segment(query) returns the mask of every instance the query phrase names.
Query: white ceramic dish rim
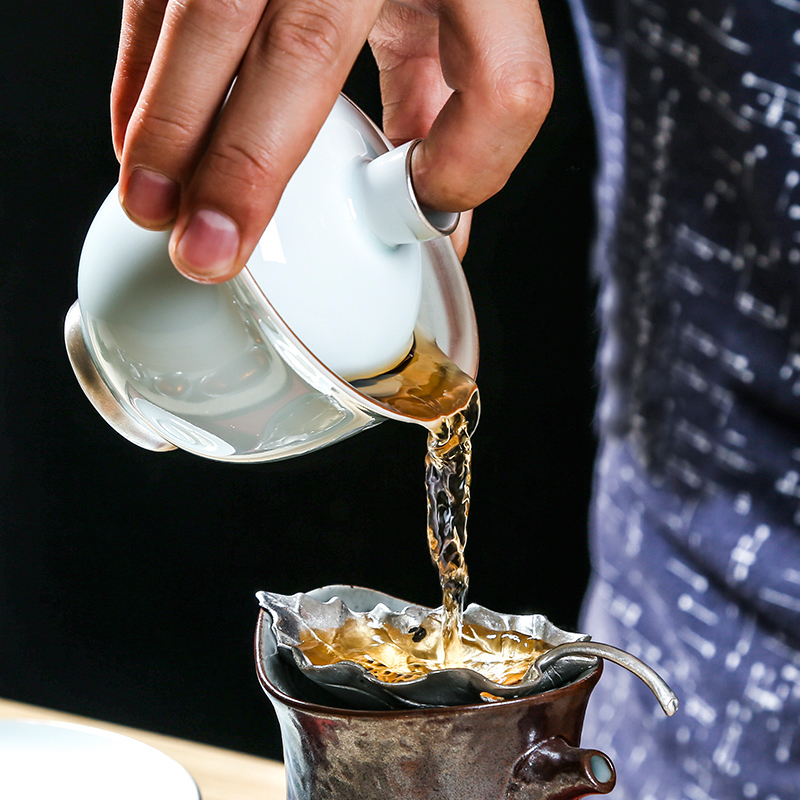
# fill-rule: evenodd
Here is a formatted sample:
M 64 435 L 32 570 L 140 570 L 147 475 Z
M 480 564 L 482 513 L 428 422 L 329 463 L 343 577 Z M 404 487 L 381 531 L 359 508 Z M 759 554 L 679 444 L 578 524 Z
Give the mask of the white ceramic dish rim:
M 180 764 L 157 748 L 125 735 L 82 724 L 52 720 L 4 719 L 0 721 L 0 796 L 15 800 L 70 800 L 74 798 L 84 800 L 125 800 L 146 797 L 150 800 L 200 800 L 200 792 L 191 774 Z

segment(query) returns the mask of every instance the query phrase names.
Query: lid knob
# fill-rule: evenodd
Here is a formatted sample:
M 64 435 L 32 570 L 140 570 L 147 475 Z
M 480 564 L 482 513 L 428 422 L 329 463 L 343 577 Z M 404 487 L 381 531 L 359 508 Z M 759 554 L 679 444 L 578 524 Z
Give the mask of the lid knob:
M 386 244 L 390 246 L 425 241 L 447 235 L 454 231 L 460 218 L 460 213 L 438 211 L 422 206 L 416 198 L 411 175 L 411 162 L 414 149 L 422 140 L 416 138 L 365 163 L 363 171 L 363 183 L 366 214 L 373 232 Z

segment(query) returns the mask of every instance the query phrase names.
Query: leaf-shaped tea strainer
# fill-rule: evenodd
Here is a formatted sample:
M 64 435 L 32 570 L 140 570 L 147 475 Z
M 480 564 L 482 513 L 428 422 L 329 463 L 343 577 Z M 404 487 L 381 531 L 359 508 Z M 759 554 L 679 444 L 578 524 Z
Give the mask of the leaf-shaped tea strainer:
M 323 631 L 339 631 L 348 623 L 366 619 L 373 625 L 384 625 L 400 638 L 412 636 L 437 616 L 437 610 L 412 604 L 372 590 L 353 586 L 329 586 L 289 596 L 260 591 L 257 597 L 270 619 L 270 625 L 262 624 L 262 636 L 273 639 L 266 644 L 285 665 L 295 669 L 335 699 L 352 708 L 383 710 L 392 708 L 467 705 L 490 699 L 507 699 L 541 693 L 570 683 L 594 667 L 598 658 L 608 659 L 628 669 L 642 679 L 651 689 L 666 713 L 670 715 L 677 709 L 677 698 L 656 672 L 630 654 L 608 645 L 591 642 L 588 635 L 561 630 L 542 615 L 511 615 L 495 612 L 476 604 L 469 605 L 464 613 L 464 623 L 499 633 L 516 632 L 544 642 L 543 653 L 537 657 L 519 681 L 504 686 L 472 668 L 456 667 L 436 669 L 420 676 L 401 680 L 386 680 L 352 660 L 341 660 L 322 665 L 312 663 L 302 646 Z

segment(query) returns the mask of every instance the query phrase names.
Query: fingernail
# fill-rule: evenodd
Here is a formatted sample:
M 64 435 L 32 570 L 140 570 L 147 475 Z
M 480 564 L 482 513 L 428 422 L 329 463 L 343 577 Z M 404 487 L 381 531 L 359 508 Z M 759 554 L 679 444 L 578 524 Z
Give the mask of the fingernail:
M 180 195 L 180 190 L 177 183 L 163 174 L 142 168 L 135 168 L 131 174 L 123 201 L 125 207 L 130 216 L 137 222 L 148 227 L 161 227 L 171 222 L 176 217 Z
M 198 280 L 205 281 L 226 277 L 232 272 L 239 247 L 239 234 L 235 223 L 225 215 L 209 209 L 202 209 L 193 215 L 178 243 L 175 252 L 183 270 Z

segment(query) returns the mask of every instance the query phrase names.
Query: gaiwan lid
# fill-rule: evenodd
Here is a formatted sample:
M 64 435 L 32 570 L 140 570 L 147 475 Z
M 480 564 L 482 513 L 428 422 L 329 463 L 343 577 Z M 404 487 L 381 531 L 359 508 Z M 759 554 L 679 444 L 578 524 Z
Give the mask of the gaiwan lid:
M 379 375 L 397 365 L 409 353 L 418 316 L 422 289 L 421 266 L 425 242 L 453 232 L 459 215 L 424 209 L 416 200 L 411 179 L 411 156 L 419 139 L 394 149 L 376 126 L 350 101 L 340 96 L 309 152 L 288 183 L 276 212 L 246 266 L 266 301 L 310 351 L 331 370 L 347 381 Z M 457 257 L 451 247 L 451 255 L 458 269 Z

